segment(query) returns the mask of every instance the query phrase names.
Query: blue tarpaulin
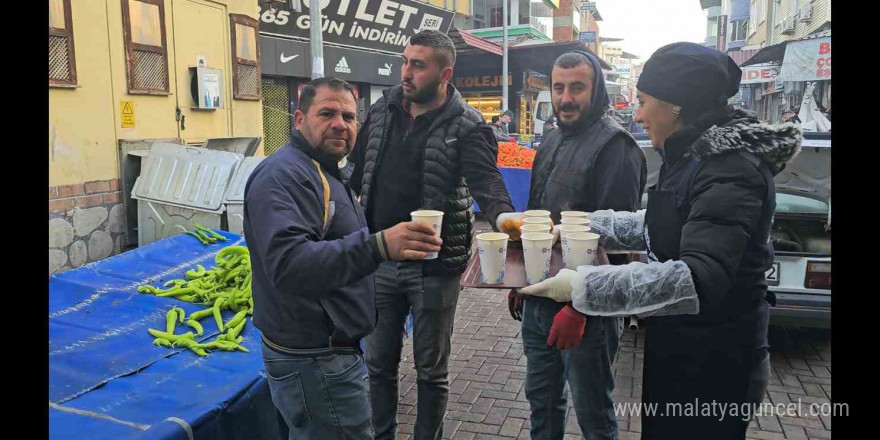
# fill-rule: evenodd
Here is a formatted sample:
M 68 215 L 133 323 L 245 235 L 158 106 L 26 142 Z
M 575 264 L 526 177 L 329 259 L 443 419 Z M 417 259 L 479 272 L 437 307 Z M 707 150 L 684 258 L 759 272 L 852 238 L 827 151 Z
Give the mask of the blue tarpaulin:
M 531 169 L 512 168 L 504 167 L 498 167 L 507 188 L 516 212 L 522 212 L 527 210 L 530 186 L 531 173 Z M 475 212 L 480 212 L 480 208 L 475 201 Z
M 165 313 L 175 306 L 182 307 L 189 314 L 205 307 L 172 299 L 137 293 L 137 287 L 144 284 L 161 285 L 170 279 L 183 278 L 186 271 L 199 263 L 209 268 L 217 251 L 226 246 L 244 244 L 239 235 L 222 232 L 230 240 L 205 247 L 190 235 L 179 235 L 73 270 L 49 277 L 49 382 L 50 434 L 53 439 L 75 438 L 104 439 L 167 439 L 208 438 L 216 439 L 279 438 L 287 433 L 272 404 L 263 370 L 258 330 L 249 322 L 243 333 L 243 344 L 251 353 L 216 351 L 203 358 L 188 350 L 154 347 L 148 328 L 165 330 Z M 205 319 L 203 340 L 213 339 L 219 333 L 213 319 Z M 229 319 L 233 312 L 225 310 L 224 319 Z

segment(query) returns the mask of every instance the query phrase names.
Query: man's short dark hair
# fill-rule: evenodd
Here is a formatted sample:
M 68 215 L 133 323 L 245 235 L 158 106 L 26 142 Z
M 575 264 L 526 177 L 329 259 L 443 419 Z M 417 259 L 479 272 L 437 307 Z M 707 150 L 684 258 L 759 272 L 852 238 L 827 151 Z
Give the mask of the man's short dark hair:
M 495 115 L 491 117 L 491 124 L 496 124 L 500 119 L 501 118 L 497 115 Z
M 587 57 L 581 53 L 575 52 L 566 52 L 558 57 L 553 64 L 553 68 L 557 67 L 568 69 L 576 67 L 585 63 L 594 76 L 595 74 L 593 66 Z M 551 77 L 552 75 L 552 67 L 551 69 Z
M 349 90 L 356 103 L 357 99 L 357 93 L 355 87 L 344 80 L 334 77 L 323 77 L 309 81 L 301 90 L 298 109 L 307 114 L 313 101 L 319 87 L 328 87 L 334 90 Z
M 509 110 L 505 111 L 501 114 L 501 117 L 508 116 L 512 118 L 514 117 L 513 112 Z
M 441 32 L 433 30 L 424 30 L 419 32 L 410 39 L 410 44 L 429 47 L 433 48 L 435 52 L 435 58 L 442 68 L 449 67 L 454 67 L 456 59 L 456 50 L 453 42 L 447 35 Z

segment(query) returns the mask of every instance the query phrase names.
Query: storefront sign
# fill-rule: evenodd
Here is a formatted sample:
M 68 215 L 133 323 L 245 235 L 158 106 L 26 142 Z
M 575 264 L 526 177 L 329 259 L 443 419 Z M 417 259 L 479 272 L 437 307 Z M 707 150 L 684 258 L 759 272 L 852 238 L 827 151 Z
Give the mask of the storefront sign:
M 550 82 L 548 76 L 532 71 L 523 72 L 523 91 L 537 92 L 549 90 L 549 84 Z
M 614 69 L 616 74 L 627 75 L 631 75 L 632 73 L 632 65 L 628 64 L 613 64 Z
M 437 30 L 447 34 L 455 13 L 414 0 L 320 0 L 323 18 L 322 26 L 324 43 L 386 52 L 396 54 L 401 54 L 412 36 L 421 30 Z M 295 3 L 304 2 L 301 13 L 297 13 L 283 10 L 267 9 L 259 9 L 261 33 L 279 36 L 310 39 L 309 0 L 294 0 Z
M 503 85 L 503 79 L 501 75 L 490 76 L 487 75 L 483 76 L 456 77 L 454 81 L 454 85 L 458 90 L 467 91 L 475 89 L 500 89 Z M 513 86 L 513 75 L 509 75 L 508 80 L 508 86 Z
M 725 53 L 726 49 L 727 23 L 728 19 L 728 15 L 722 15 L 717 18 L 718 22 L 717 27 L 717 34 L 716 49 Z
M 399 84 L 401 60 L 399 55 L 389 55 L 331 46 L 324 46 L 324 69 L 327 76 L 333 76 L 350 81 L 365 82 L 373 84 L 394 85 Z M 311 64 L 310 49 L 308 43 L 265 36 L 260 36 L 261 68 L 263 74 L 307 78 L 311 77 Z
M 742 71 L 741 84 L 752 84 L 770 82 L 775 81 L 779 74 L 780 66 L 745 66 L 740 68 Z
M 595 43 L 596 41 L 596 32 L 594 31 L 588 31 L 584 32 L 580 32 L 579 35 L 578 40 L 579 42 L 588 43 Z
M 589 13 L 595 12 L 597 8 L 596 6 L 596 2 L 585 1 L 581 1 L 580 6 L 580 10 L 586 12 L 591 12 Z
M 790 43 L 786 47 L 783 64 L 779 76 L 785 81 L 806 81 L 831 80 L 831 37 L 826 37 Z

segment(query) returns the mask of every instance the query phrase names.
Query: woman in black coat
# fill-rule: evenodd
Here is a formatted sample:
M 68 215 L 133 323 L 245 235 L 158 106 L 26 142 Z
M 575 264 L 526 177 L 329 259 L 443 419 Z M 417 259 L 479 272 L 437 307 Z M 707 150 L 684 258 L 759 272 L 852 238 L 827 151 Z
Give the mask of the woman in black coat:
M 741 71 L 726 54 L 692 43 L 675 43 L 659 49 L 647 62 L 637 86 L 639 105 L 635 120 L 643 125 L 663 160 L 657 187 L 648 193 L 648 209 L 634 213 L 603 211 L 591 213 L 591 228 L 602 236 L 600 243 L 607 249 L 647 251 L 650 262 L 615 266 L 580 266 L 576 272 L 564 270 L 550 280 L 522 289 L 521 293 L 552 297 L 559 301 L 572 300 L 574 308 L 588 316 L 641 316 L 646 325 L 643 404 L 657 404 L 654 416 L 642 412 L 642 439 L 744 439 L 748 423 L 766 389 L 770 370 L 767 334 L 769 317 L 765 271 L 770 268 L 774 257 L 769 235 L 776 203 L 773 178 L 800 149 L 801 133 L 796 124 L 767 125 L 758 121 L 752 113 L 727 107 L 727 99 L 738 91 Z

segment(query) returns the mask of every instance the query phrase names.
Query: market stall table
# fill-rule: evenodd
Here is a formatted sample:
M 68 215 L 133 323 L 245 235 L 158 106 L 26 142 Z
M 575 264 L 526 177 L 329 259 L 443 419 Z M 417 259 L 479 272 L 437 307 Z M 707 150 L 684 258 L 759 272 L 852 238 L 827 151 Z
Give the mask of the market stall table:
M 142 438 L 161 439 L 278 439 L 286 436 L 286 430 L 272 403 L 263 369 L 259 331 L 250 321 L 242 333 L 244 346 L 250 353 L 217 351 L 201 358 L 188 349 L 155 347 L 147 328 L 165 329 L 165 312 L 175 306 L 182 307 L 189 314 L 205 307 L 200 305 L 137 293 L 137 287 L 144 284 L 160 285 L 170 279 L 183 278 L 185 271 L 199 264 L 210 268 L 217 251 L 228 245 L 243 245 L 243 237 L 220 231 L 229 241 L 205 246 L 189 235 L 173 236 L 107 259 L 49 277 L 49 418 L 51 438 L 128 439 Z M 202 341 L 213 339 L 220 333 L 213 319 L 205 319 Z M 223 311 L 224 321 L 232 317 L 232 311 Z

